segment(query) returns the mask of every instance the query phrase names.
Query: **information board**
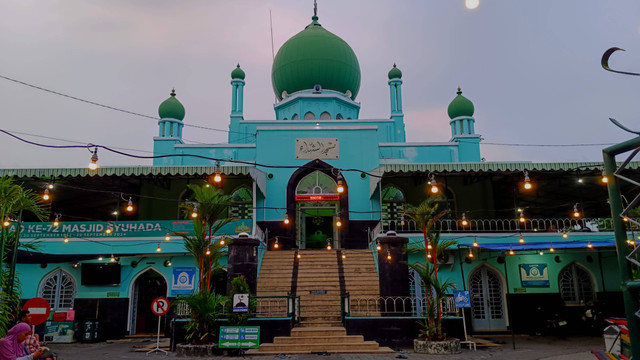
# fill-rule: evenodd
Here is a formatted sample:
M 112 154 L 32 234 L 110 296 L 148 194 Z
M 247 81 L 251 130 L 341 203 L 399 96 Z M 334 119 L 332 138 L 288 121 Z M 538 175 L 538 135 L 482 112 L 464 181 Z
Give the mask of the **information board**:
M 219 348 L 258 348 L 260 343 L 260 326 L 220 326 L 219 344 Z

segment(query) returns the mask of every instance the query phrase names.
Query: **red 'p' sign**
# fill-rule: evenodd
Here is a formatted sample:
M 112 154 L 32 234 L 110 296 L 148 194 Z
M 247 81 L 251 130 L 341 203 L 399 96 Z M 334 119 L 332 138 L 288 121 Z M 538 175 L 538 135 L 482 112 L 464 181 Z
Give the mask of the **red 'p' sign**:
M 169 302 L 166 298 L 162 297 L 158 297 L 152 301 L 151 308 L 152 312 L 157 315 L 160 316 L 164 315 L 168 312 L 169 308 Z

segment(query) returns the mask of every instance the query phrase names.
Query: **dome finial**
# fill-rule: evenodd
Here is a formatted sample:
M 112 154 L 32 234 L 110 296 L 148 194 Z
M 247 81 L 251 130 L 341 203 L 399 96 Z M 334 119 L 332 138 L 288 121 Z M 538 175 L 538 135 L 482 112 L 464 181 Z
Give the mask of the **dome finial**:
M 313 14 L 312 19 L 314 22 L 318 20 L 317 11 L 317 2 L 318 1 L 314 0 L 314 16 Z
M 458 95 L 462 94 L 461 88 L 459 85 L 457 89 L 457 93 Z
M 175 89 L 176 88 L 172 88 L 172 90 L 170 94 L 171 96 L 175 97 L 176 96 Z

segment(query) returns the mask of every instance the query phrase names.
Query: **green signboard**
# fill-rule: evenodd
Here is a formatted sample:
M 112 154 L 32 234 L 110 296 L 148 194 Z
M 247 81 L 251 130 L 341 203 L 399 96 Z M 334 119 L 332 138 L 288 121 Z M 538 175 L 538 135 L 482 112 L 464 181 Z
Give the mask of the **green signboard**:
M 20 239 L 38 239 L 67 237 L 72 238 L 112 238 L 117 237 L 154 238 L 163 237 L 169 232 L 173 234 L 193 234 L 193 222 L 189 220 L 159 220 L 157 221 L 123 221 L 101 222 L 72 222 L 62 221 L 57 227 L 51 222 L 23 222 Z M 228 223 L 219 230 L 216 235 L 224 234 L 233 236 L 241 232 L 251 233 L 252 219 L 241 219 Z M 16 222 L 10 225 L 9 231 L 16 231 Z M 112 230 L 107 234 L 107 229 Z
M 220 326 L 219 343 L 219 348 L 258 348 L 260 343 L 260 326 Z

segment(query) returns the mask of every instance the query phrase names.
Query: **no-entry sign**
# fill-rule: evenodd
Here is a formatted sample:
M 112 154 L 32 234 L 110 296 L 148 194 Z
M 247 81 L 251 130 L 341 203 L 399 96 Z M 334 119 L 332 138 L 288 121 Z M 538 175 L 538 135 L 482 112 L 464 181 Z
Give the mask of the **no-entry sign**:
M 159 298 L 154 299 L 151 305 L 152 312 L 156 315 L 160 316 L 164 315 L 168 312 L 169 308 L 169 302 L 166 298 L 162 297 L 157 297 Z
M 29 311 L 31 315 L 31 325 L 39 325 L 45 322 L 49 317 L 51 310 L 50 305 L 44 298 L 37 297 L 29 300 L 24 304 L 23 309 Z

